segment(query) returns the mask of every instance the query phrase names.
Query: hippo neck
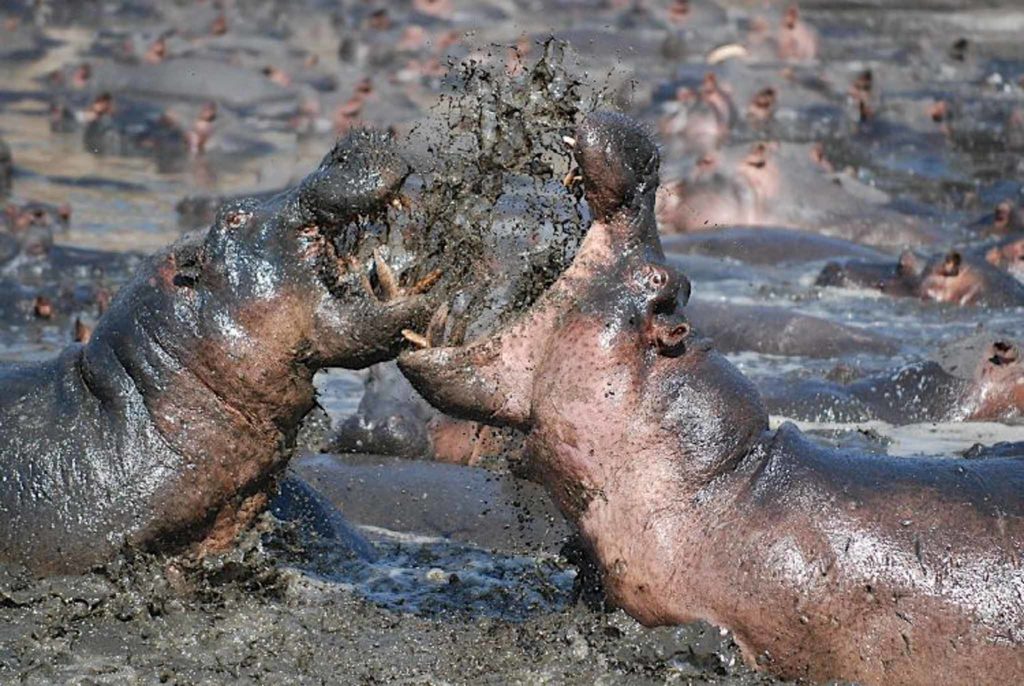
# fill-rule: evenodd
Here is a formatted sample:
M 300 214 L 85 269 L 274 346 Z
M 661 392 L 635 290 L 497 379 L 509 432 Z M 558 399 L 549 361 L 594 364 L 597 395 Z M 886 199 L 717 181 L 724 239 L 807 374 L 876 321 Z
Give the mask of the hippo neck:
M 221 471 L 241 483 L 266 473 L 268 463 L 281 459 L 297 431 L 301 419 L 314 406 L 313 368 L 297 361 L 294 349 L 253 340 L 245 347 L 231 346 L 227 337 L 209 332 L 210 322 L 217 319 L 209 310 L 223 305 L 219 299 L 206 304 L 192 292 L 175 287 L 163 271 L 167 263 L 158 257 L 121 291 L 82 351 L 80 367 L 83 381 L 108 412 L 119 413 L 140 397 L 146 408 L 148 422 L 173 452 L 191 464 Z M 237 313 L 218 310 L 228 320 Z

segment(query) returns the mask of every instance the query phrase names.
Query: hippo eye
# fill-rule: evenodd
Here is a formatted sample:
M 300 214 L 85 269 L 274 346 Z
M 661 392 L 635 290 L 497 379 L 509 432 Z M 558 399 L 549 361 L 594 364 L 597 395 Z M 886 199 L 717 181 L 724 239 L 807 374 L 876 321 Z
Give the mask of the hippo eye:
M 646 285 L 657 291 L 662 289 L 669 283 L 669 274 L 664 268 L 654 265 L 649 264 L 644 266 L 640 278 Z
M 252 215 L 248 212 L 242 211 L 235 211 L 226 216 L 225 222 L 230 229 L 238 229 L 248 222 Z

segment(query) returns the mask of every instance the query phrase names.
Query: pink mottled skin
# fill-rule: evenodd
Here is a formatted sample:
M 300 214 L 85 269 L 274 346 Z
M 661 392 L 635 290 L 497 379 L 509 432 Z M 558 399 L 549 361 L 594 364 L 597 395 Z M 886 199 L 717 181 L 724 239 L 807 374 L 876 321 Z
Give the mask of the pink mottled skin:
M 620 117 L 592 114 L 581 127 L 576 152 L 595 221 L 574 265 L 526 317 L 490 338 L 462 348 L 433 348 L 403 353 L 398 363 L 415 387 L 439 409 L 470 419 L 524 430 L 534 470 L 564 513 L 575 522 L 603 573 L 606 592 L 614 602 L 648 626 L 703 620 L 731 629 L 749 662 L 785 678 L 824 681 L 838 679 L 867 684 L 1020 683 L 1024 678 L 1024 609 L 1020 602 L 1020 559 L 1024 546 L 1024 462 L 1016 459 L 934 460 L 846 454 L 813 446 L 791 424 L 769 433 L 765 408 L 751 383 L 689 327 L 682 310 L 690 296 L 687 279 L 665 266 L 653 229 L 653 191 L 657 184 L 657 151 L 636 125 Z

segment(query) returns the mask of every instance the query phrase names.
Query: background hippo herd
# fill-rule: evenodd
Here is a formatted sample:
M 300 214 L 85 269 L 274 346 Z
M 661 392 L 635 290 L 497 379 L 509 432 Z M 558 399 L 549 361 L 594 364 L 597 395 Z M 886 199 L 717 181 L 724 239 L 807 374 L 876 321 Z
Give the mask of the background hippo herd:
M 678 683 L 1021 683 L 1024 679 L 1024 166 L 1024 12 L 1012 2 L 788 3 L 748 0 L 327 1 L 0 2 L 0 456 L 0 681 L 24 683 Z

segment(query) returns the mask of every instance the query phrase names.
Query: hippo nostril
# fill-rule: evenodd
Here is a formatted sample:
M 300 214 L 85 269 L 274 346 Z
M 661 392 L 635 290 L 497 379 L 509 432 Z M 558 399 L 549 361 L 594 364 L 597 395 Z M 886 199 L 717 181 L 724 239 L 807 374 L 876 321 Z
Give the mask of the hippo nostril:
M 676 318 L 670 318 L 666 321 L 660 317 L 655 322 L 655 330 L 654 341 L 659 353 L 664 356 L 675 357 L 685 352 L 685 344 L 691 333 L 691 327 L 686 321 L 680 321 Z

